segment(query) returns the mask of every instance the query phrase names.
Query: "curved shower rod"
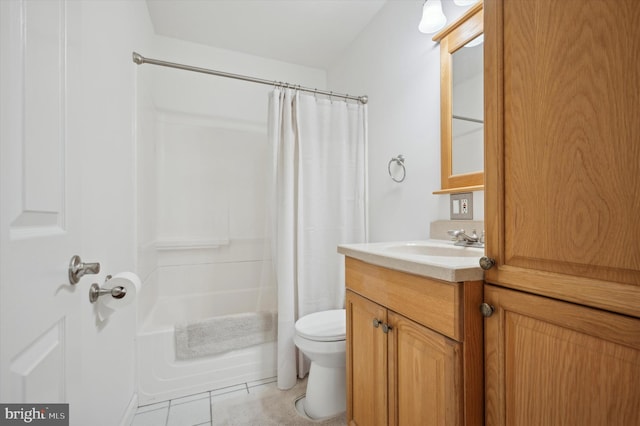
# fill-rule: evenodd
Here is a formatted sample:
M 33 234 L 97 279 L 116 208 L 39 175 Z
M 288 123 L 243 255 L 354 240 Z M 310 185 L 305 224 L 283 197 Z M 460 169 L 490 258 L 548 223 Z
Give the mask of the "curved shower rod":
M 252 77 L 231 73 L 203 68 L 190 66 L 177 63 L 169 62 L 145 57 L 134 51 L 132 55 L 133 62 L 139 65 L 145 64 L 145 63 L 173 68 L 202 73 L 252 82 L 262 84 L 276 86 L 281 86 L 301 91 L 329 96 L 330 98 L 334 97 L 358 101 L 363 104 L 367 104 L 368 100 L 368 96 L 353 96 L 346 94 L 341 94 L 328 91 L 309 88 L 297 85 Z

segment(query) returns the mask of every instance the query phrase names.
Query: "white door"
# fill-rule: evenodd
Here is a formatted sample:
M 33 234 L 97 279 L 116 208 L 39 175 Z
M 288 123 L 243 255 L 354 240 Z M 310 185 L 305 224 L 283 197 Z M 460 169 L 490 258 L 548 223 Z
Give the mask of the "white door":
M 83 404 L 81 376 L 81 332 L 80 315 L 82 304 L 88 303 L 88 276 L 75 286 L 69 284 L 67 269 L 71 256 L 79 253 L 82 226 L 80 196 L 81 184 L 78 131 L 68 124 L 76 122 L 79 89 L 75 81 L 79 81 L 79 12 L 75 3 L 56 0 L 16 1 L 1 0 L 0 7 L 0 236 L 0 402 L 48 403 L 69 402 L 72 408 Z M 86 261 L 96 261 L 100 259 L 82 259 Z

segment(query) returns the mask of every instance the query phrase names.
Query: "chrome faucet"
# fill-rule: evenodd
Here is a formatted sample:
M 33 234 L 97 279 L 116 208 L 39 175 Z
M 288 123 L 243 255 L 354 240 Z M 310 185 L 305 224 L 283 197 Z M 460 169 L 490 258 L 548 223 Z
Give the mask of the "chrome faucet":
M 451 235 L 453 240 L 456 241 L 454 245 L 463 246 L 484 247 L 484 230 L 482 236 L 478 236 L 475 229 L 471 231 L 471 235 L 466 234 L 465 229 L 460 229 L 458 230 L 451 230 L 447 231 L 449 235 Z

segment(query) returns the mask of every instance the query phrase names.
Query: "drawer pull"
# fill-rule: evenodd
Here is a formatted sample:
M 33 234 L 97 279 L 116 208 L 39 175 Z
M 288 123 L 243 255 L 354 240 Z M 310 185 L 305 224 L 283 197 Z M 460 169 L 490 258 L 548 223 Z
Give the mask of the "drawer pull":
M 373 325 L 376 329 L 377 328 L 380 326 L 381 322 L 381 321 L 376 318 L 374 318 L 373 321 Z
M 484 270 L 488 270 L 492 268 L 495 264 L 495 260 L 486 256 L 484 256 L 480 258 L 479 263 L 480 267 Z
M 480 311 L 484 317 L 488 318 L 489 317 L 494 313 L 495 308 L 491 305 L 487 303 L 482 303 L 480 306 Z
M 392 327 L 389 325 L 385 323 L 382 325 L 383 333 L 385 333 L 386 334 L 392 330 Z

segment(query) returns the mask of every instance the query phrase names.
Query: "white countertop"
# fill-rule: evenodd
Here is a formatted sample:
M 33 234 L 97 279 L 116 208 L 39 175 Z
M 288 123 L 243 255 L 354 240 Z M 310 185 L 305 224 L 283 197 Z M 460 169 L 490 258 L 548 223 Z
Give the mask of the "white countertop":
M 413 274 L 451 282 L 474 281 L 483 279 L 485 273 L 479 266 L 479 260 L 484 254 L 484 248 L 478 248 L 454 246 L 452 242 L 444 240 L 423 240 L 421 241 L 408 241 L 350 244 L 343 244 L 338 246 L 338 252 L 347 256 L 372 264 Z M 433 255 L 441 250 L 443 255 Z M 422 251 L 429 254 L 419 253 Z

